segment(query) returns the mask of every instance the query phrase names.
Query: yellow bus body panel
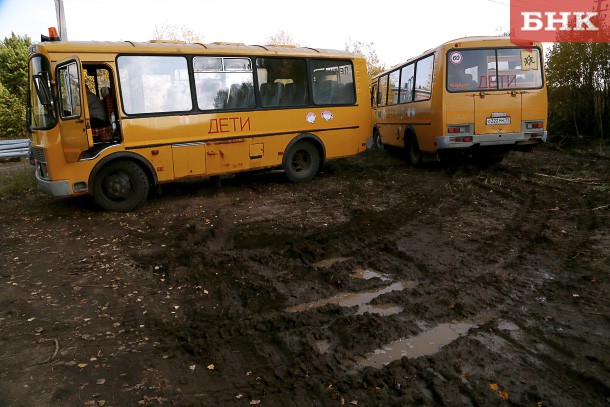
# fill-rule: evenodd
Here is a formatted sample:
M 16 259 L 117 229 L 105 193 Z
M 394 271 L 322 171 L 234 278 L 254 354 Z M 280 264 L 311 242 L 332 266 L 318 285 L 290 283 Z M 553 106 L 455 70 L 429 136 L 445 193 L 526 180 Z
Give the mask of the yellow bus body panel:
M 502 89 L 498 90 L 480 89 L 460 93 L 449 92 L 446 87 L 447 69 L 446 63 L 447 53 L 453 50 L 507 48 L 523 47 L 524 45 L 511 43 L 509 37 L 469 37 L 450 41 L 395 66 L 374 78 L 371 86 L 375 89 L 378 78 L 434 54 L 434 65 L 431 91 L 429 100 L 382 106 L 374 102 L 372 114 L 374 128 L 380 133 L 383 145 L 405 148 L 405 136 L 409 130 L 416 135 L 420 150 L 425 153 L 434 154 L 438 152 L 444 142 L 449 140 L 448 126 L 472 126 L 472 137 L 480 136 L 491 145 L 496 142 L 502 143 L 502 137 L 527 141 L 527 135 L 523 126 L 524 121 L 542 122 L 543 126 L 539 131 L 546 136 L 547 116 L 548 107 L 546 85 L 546 79 L 542 68 L 542 87 L 538 89 Z M 502 124 L 490 124 L 488 119 L 493 117 L 510 117 L 510 123 Z M 529 43 L 525 47 L 540 49 L 540 66 L 544 67 L 542 48 L 540 43 Z
M 352 61 L 357 103 L 353 105 L 327 106 L 312 106 L 226 111 L 137 116 L 124 114 L 117 86 L 117 103 L 122 141 L 99 151 L 92 158 L 82 155 L 93 144 L 90 139 L 84 138 L 71 141 L 60 131 L 64 123 L 60 117 L 58 126 L 49 130 L 32 130 L 33 147 L 44 152 L 49 168 L 49 182 L 66 182 L 69 187 L 68 195 L 78 195 L 91 192 L 91 176 L 97 164 L 127 154 L 146 164 L 156 182 L 167 182 L 187 177 L 209 176 L 282 166 L 286 146 L 298 136 L 309 135 L 321 142 L 324 160 L 355 155 L 366 149 L 366 140 L 370 137 L 371 123 L 365 59 L 342 51 L 293 47 L 247 46 L 236 44 L 186 44 L 164 43 L 98 42 L 60 42 L 33 44 L 31 55 L 44 55 L 50 61 L 53 85 L 57 86 L 55 70 L 59 62 L 77 58 L 84 65 L 104 65 L 112 74 L 113 84 L 119 83 L 116 61 L 117 55 L 159 55 L 269 57 L 339 59 Z M 83 189 L 77 190 L 72 187 L 80 183 L 87 186 Z M 311 123 L 306 119 L 311 114 L 315 115 L 316 121 Z

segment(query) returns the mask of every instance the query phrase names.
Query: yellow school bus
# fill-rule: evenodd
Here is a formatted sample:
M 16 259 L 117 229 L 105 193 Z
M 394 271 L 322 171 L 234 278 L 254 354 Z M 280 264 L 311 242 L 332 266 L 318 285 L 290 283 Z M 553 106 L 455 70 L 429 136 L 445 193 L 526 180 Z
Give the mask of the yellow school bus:
M 327 159 L 350 156 L 364 151 L 372 130 L 365 59 L 346 52 L 309 48 L 246 45 L 231 43 L 196 44 L 162 41 L 144 43 L 124 42 L 73 42 L 57 40 L 33 44 L 29 58 L 29 78 L 30 82 L 28 124 L 32 137 L 32 156 L 40 189 L 54 196 L 92 195 L 101 208 L 114 211 L 131 211 L 144 202 L 151 186 L 189 177 L 207 177 L 276 167 L 283 168 L 288 179 L 294 182 L 308 181 L 318 173 Z
M 404 149 L 408 161 L 415 165 L 426 159 L 435 160 L 467 156 L 491 163 L 497 163 L 511 150 L 531 151 L 535 145 L 545 142 L 547 137 L 547 95 L 543 65 L 543 53 L 540 43 L 513 44 L 508 37 L 470 37 L 450 41 L 394 67 L 374 77 L 371 86 L 371 100 L 373 111 L 373 141 L 378 148 L 389 146 Z

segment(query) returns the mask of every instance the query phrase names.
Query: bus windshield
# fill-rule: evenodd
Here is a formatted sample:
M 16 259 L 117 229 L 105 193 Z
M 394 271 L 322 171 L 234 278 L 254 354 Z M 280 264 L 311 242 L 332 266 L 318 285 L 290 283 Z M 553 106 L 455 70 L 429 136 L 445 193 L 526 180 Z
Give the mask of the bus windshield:
M 47 59 L 42 56 L 35 56 L 30 61 L 28 123 L 30 129 L 49 129 L 55 126 L 57 122 L 57 115 L 55 110 L 50 78 L 50 65 Z
M 486 49 L 452 50 L 447 53 L 447 91 L 452 92 L 492 90 L 537 89 L 542 88 L 542 67 L 540 63 L 540 51 L 536 48 L 529 49 L 511 48 L 500 48 L 498 49 Z

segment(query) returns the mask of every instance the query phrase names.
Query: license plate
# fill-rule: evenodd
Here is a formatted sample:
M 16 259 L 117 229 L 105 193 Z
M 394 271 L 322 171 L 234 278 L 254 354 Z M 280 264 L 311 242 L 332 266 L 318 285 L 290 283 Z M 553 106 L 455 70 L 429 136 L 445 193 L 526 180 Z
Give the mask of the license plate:
M 509 117 L 501 117 L 497 118 L 486 118 L 486 124 L 489 125 L 504 125 L 511 124 L 511 118 Z

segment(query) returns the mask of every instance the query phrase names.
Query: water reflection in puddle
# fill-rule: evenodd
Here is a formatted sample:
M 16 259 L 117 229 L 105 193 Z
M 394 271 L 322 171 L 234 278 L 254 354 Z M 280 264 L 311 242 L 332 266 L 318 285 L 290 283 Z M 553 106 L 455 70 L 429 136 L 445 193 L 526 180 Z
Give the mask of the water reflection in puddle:
M 360 306 L 356 314 L 358 315 L 362 315 L 367 312 L 373 314 L 377 314 L 381 316 L 388 316 L 398 314 L 404 310 L 403 307 L 398 306 L 394 304 L 382 304 L 374 305 L 366 304 Z
M 356 306 L 360 307 L 358 314 L 366 312 L 374 312 L 383 315 L 389 315 L 397 312 L 401 312 L 402 308 L 392 305 L 385 305 L 375 306 L 367 304 L 375 298 L 390 292 L 413 288 L 418 284 L 412 281 L 404 281 L 391 284 L 383 288 L 355 293 L 342 293 L 332 297 L 294 306 L 287 309 L 288 312 L 303 312 L 324 306 L 330 304 L 338 305 L 344 307 L 352 307 Z
M 357 268 L 353 273 L 352 278 L 356 279 L 360 279 L 369 280 L 374 278 L 378 278 L 382 281 L 391 281 L 392 277 L 386 274 L 379 273 L 371 270 L 361 268 Z
M 405 356 L 411 359 L 427 355 L 431 355 L 439 351 L 443 346 L 447 345 L 462 336 L 467 334 L 471 329 L 479 326 L 473 323 L 463 322 L 461 323 L 448 323 L 439 325 L 414 337 L 400 339 L 385 346 L 369 354 L 357 363 L 357 367 L 363 368 L 369 366 L 380 369 L 384 366 Z

